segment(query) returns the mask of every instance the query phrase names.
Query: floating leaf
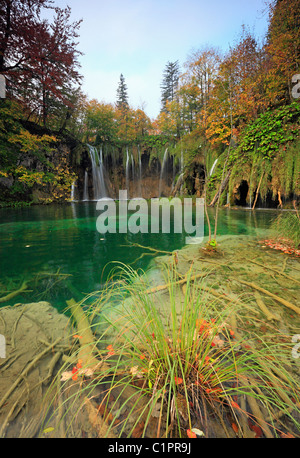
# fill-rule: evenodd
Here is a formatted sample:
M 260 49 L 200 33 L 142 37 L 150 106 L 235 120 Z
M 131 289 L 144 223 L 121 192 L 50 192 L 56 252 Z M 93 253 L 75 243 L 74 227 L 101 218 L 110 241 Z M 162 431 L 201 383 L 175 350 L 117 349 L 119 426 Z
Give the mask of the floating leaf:
M 196 433 L 189 429 L 187 429 L 187 434 L 189 438 L 197 438 L 197 437 Z
M 232 423 L 231 427 L 232 425 L 232 428 L 236 434 L 238 434 L 238 430 L 239 430 L 237 425 L 235 424 L 237 423 Z
M 196 428 L 194 428 L 190 431 L 193 433 L 194 433 L 199 437 L 203 437 L 205 436 L 203 431 L 200 430 Z
M 43 430 L 43 434 L 46 434 L 51 432 L 54 431 L 54 427 L 49 427 Z

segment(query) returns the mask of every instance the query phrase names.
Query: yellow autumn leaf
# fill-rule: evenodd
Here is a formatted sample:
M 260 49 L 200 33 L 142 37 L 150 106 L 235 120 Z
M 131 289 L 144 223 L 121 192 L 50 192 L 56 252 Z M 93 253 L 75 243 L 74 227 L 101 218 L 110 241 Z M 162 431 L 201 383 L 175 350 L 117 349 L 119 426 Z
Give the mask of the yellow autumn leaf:
M 43 434 L 46 434 L 51 432 L 54 431 L 54 427 L 49 427 L 43 430 Z

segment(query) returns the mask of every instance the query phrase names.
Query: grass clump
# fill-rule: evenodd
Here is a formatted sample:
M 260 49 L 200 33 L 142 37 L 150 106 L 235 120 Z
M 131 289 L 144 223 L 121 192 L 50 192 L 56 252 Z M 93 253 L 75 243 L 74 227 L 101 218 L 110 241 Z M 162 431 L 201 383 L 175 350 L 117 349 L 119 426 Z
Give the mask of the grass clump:
M 105 297 L 117 302 L 110 313 L 103 309 L 103 296 L 94 301 L 89 313 L 96 337 L 99 357 L 109 366 L 110 370 L 77 380 L 79 390 L 64 401 L 68 404 L 80 404 L 72 418 L 72 422 L 89 399 L 93 401 L 97 413 L 107 427 L 98 434 L 102 437 L 165 437 L 170 438 L 193 437 L 197 434 L 206 437 L 277 437 L 295 433 L 299 427 L 299 389 L 293 376 L 286 366 L 291 349 L 286 343 L 271 344 L 247 335 L 247 340 L 239 339 L 229 323 L 242 313 L 236 304 L 225 305 L 212 297 L 207 289 L 203 289 L 203 281 L 191 281 L 192 275 L 188 273 L 184 286 L 177 284 L 178 276 L 174 270 L 168 270 L 165 280 L 168 285 L 168 291 L 161 294 L 152 293 L 144 278 L 129 268 L 122 267 L 122 277 L 111 286 Z M 283 415 L 286 422 L 280 421 Z
M 295 212 L 291 211 L 284 212 L 280 213 L 278 217 L 272 222 L 271 228 L 274 232 L 275 235 L 281 238 L 284 238 L 290 241 L 294 247 L 296 249 L 300 248 L 300 217 L 297 208 Z

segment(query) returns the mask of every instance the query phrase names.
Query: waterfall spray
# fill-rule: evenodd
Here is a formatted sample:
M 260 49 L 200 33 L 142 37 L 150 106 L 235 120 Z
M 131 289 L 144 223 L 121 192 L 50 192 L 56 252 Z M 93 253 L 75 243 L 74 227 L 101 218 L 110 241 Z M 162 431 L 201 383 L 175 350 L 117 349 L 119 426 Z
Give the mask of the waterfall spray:
M 126 161 L 126 189 L 129 196 L 129 157 L 128 148 L 127 146 L 126 153 L 127 154 Z
M 168 154 L 168 149 L 167 147 L 164 154 L 163 161 L 161 167 L 160 179 L 159 184 L 159 197 L 161 197 L 162 188 L 162 184 L 164 172 L 165 167 L 167 162 Z
M 89 150 L 92 164 L 93 190 L 94 188 L 94 199 L 97 200 L 101 198 L 107 197 L 107 192 L 105 184 L 104 173 L 104 167 L 103 163 L 102 148 L 100 148 L 100 154 L 94 146 L 88 145 Z
M 84 182 L 83 197 L 83 201 L 87 201 L 89 200 L 88 191 L 88 173 L 86 169 L 85 171 Z

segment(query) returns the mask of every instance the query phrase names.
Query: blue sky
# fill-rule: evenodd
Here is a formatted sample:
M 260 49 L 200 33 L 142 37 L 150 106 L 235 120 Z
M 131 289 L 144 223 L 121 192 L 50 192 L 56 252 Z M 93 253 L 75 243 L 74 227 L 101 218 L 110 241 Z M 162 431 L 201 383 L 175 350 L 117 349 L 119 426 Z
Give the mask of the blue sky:
M 84 19 L 80 29 L 79 48 L 84 54 L 80 59 L 82 73 L 84 77 L 82 89 L 90 99 L 94 98 L 107 103 L 114 103 L 116 99 L 116 92 L 121 72 L 124 76 L 128 89 L 129 103 L 134 108 L 143 108 L 150 118 L 156 118 L 160 109 L 160 86 L 165 63 L 178 60 L 181 68 L 192 50 L 197 50 L 206 45 L 218 47 L 225 52 L 237 39 L 244 23 L 260 41 L 264 37 L 267 29 L 268 17 L 266 10 L 266 0 L 116 0 L 56 0 L 55 5 L 62 7 L 69 5 L 72 11 L 72 20 Z

